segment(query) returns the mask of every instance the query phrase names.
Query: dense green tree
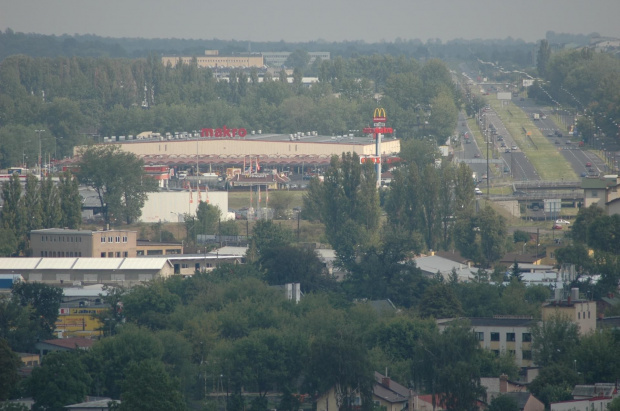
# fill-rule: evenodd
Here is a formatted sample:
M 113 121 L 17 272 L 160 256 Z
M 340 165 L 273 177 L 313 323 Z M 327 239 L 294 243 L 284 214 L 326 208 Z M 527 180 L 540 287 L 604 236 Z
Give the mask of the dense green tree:
M 353 405 L 354 395 L 360 395 L 362 399 L 362 406 L 367 410 L 371 405 L 372 386 L 374 381 L 367 350 L 363 340 L 363 334 L 357 326 L 361 325 L 341 313 L 328 308 L 324 310 L 319 310 L 313 313 L 313 318 L 308 318 L 308 326 L 311 332 L 315 332 L 314 338 L 310 339 L 309 354 L 306 370 L 307 374 L 308 392 L 325 392 L 334 387 L 336 391 L 336 399 L 339 409 L 349 410 Z M 321 327 L 320 332 L 313 327 Z
M 40 326 L 41 333 L 38 337 L 41 339 L 46 339 L 51 337 L 55 328 L 55 323 L 57 318 L 63 294 L 62 288 L 41 283 L 33 282 L 19 282 L 14 284 L 11 293 L 19 302 L 23 306 L 31 306 L 34 310 L 31 314 L 31 320 L 36 322 Z
M 519 411 L 519 407 L 517 401 L 513 398 L 507 395 L 501 395 L 493 399 L 486 411 Z
M 614 381 L 620 378 L 620 368 L 619 364 L 620 360 L 616 354 L 620 348 L 620 342 L 617 335 L 608 330 L 601 331 L 580 337 L 579 345 L 574 350 L 574 367 L 580 374 L 586 384 L 592 384 L 603 381 Z
M 567 365 L 572 361 L 571 354 L 578 344 L 579 340 L 578 325 L 573 322 L 569 319 L 560 315 L 554 315 L 541 323 L 531 327 L 533 359 L 536 364 L 543 367 L 553 364 L 563 364 Z
M 166 315 L 172 313 L 180 301 L 179 297 L 168 290 L 161 281 L 154 281 L 143 285 L 139 285 L 134 287 L 122 297 L 123 307 L 123 313 L 127 321 L 152 329 L 162 329 L 167 327 Z
M 78 180 L 68 171 L 60 175 L 59 186 L 60 205 L 62 212 L 62 217 L 61 226 L 70 229 L 77 229 L 80 227 L 82 219 L 81 215 L 82 203 L 82 199 L 79 193 Z
M 575 385 L 581 383 L 580 377 L 572 367 L 562 363 L 553 363 L 548 366 L 541 368 L 537 377 L 530 383 L 528 388 L 533 395 L 545 404 L 545 407 L 549 408 L 552 402 L 566 401 L 573 399 L 572 395 L 572 391 Z
M 351 264 L 360 250 L 377 241 L 379 223 L 379 197 L 376 185 L 376 175 L 371 164 L 360 165 L 358 154 L 352 153 L 343 153 L 341 158 L 333 156 L 329 167 L 325 174 L 323 183 L 310 185 L 308 191 L 304 197 L 305 208 L 314 209 L 319 213 L 320 221 L 324 223 L 326 228 L 326 235 L 341 262 L 345 265 Z
M 63 218 L 61 204 L 61 200 L 57 185 L 53 181 L 51 175 L 49 175 L 41 181 L 41 197 L 42 205 L 43 227 L 46 228 L 59 228 Z
M 64 410 L 66 405 L 83 402 L 89 391 L 90 377 L 81 361 L 79 349 L 77 352 L 55 352 L 47 354 L 41 366 L 34 369 L 28 383 L 30 391 L 34 400 L 33 410 L 49 410 L 60 411 Z
M 126 369 L 126 376 L 123 382 L 120 410 L 134 411 L 146 410 L 165 411 L 169 410 L 178 411 L 182 411 L 187 409 L 184 399 L 179 389 L 178 381 L 170 377 L 162 363 L 154 359 L 146 359 L 139 362 L 133 362 L 129 363 Z
M 8 229 L 0 228 L 0 256 L 7 257 L 16 255 L 18 251 L 18 240 L 14 232 Z
M 442 334 L 438 332 L 427 334 L 419 344 L 419 353 L 420 363 L 418 367 L 419 378 L 435 401 L 435 395 L 439 396 L 447 410 L 474 410 L 478 408 L 476 402 L 484 397 L 485 391 L 480 382 L 483 351 L 468 324 L 458 322 L 447 327 Z
M 324 291 L 334 287 L 333 280 L 329 278 L 323 262 L 319 258 L 317 254 L 314 250 L 302 247 L 284 246 L 285 247 L 270 248 L 265 250 L 261 253 L 260 262 L 261 266 L 265 271 L 265 279 L 271 285 L 282 285 L 286 283 L 300 283 L 302 293 L 307 293 L 322 290 Z
M 310 61 L 310 57 L 307 51 L 300 49 L 296 49 L 295 51 L 291 52 L 284 64 L 286 67 L 291 68 L 301 69 L 303 71 L 306 69 Z
M 270 249 L 288 246 L 292 242 L 293 236 L 291 231 L 275 223 L 271 220 L 258 220 L 254 226 L 252 234 L 252 240 L 260 256 L 263 252 Z
M 608 405 L 608 410 L 606 411 L 620 411 L 620 397 L 615 397 Z
M 27 210 L 26 227 L 26 232 L 30 234 L 30 231 L 42 228 L 43 219 L 42 212 L 42 205 L 39 181 L 34 175 L 28 174 L 26 181 L 24 195 L 21 197 L 20 206 Z
M 18 247 L 23 247 L 25 237 L 27 228 L 27 221 L 26 211 L 21 205 L 22 188 L 19 180 L 19 176 L 16 173 L 11 176 L 10 180 L 2 184 L 2 195 L 3 205 L 0 223 L 2 228 L 11 232 L 18 242 Z
M 551 54 L 551 50 L 548 40 L 544 39 L 540 41 L 537 53 L 537 62 L 536 60 L 538 73 L 543 78 L 547 73 L 547 65 L 549 62 Z
M 13 351 L 19 352 L 32 350 L 37 340 L 43 333 L 39 328 L 39 323 L 30 319 L 37 317 L 32 306 L 23 306 L 15 299 L 8 296 L 0 296 L 0 339 L 5 339 L 8 343 Z
M 128 324 L 120 327 L 120 333 L 112 337 L 102 339 L 90 349 L 84 361 L 92 378 L 92 384 L 91 393 L 101 396 L 108 396 L 114 399 L 121 398 L 122 385 L 126 375 L 127 367 L 132 363 L 138 363 L 148 359 L 160 361 L 164 353 L 161 341 L 149 331 Z
M 419 309 L 420 313 L 423 317 L 444 318 L 450 318 L 462 315 L 463 310 L 455 292 L 451 286 L 441 283 L 437 283 L 427 288 L 421 300 Z
M 18 374 L 18 370 L 21 365 L 21 360 L 11 349 L 8 343 L 4 338 L 0 338 L 0 401 L 4 401 L 10 398 L 11 393 L 17 386 L 20 379 Z
M 131 153 L 121 151 L 119 146 L 92 146 L 80 151 L 80 156 L 78 178 L 80 182 L 94 188 L 98 196 L 104 216 L 104 221 L 107 223 L 124 221 L 130 223 L 139 217 L 148 193 L 156 190 L 156 182 L 145 174 L 143 167 L 143 161 Z
M 253 331 L 247 336 L 227 344 L 225 356 L 220 349 L 215 352 L 214 358 L 223 358 L 221 370 L 230 378 L 229 382 L 237 389 L 244 387 L 249 388 L 264 398 L 268 391 L 272 391 L 289 384 L 300 376 L 302 368 L 306 345 L 301 337 L 294 333 L 277 330 L 272 328 Z
M 409 308 L 417 305 L 428 283 L 421 271 L 410 259 L 412 250 L 415 246 L 410 235 L 404 230 L 397 226 L 387 225 L 381 230 L 380 245 L 368 247 L 353 263 L 349 264 L 349 268 L 342 286 L 348 295 L 352 298 L 359 299 L 363 298 L 372 300 L 389 299 L 396 305 Z

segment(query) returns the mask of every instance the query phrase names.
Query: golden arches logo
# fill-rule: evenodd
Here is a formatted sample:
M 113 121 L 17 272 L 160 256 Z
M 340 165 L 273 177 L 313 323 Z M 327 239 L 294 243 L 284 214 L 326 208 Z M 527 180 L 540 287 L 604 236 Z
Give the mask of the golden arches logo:
M 373 115 L 373 117 L 375 121 L 376 122 L 380 121 L 385 122 L 386 118 L 386 112 L 384 108 L 375 108 Z

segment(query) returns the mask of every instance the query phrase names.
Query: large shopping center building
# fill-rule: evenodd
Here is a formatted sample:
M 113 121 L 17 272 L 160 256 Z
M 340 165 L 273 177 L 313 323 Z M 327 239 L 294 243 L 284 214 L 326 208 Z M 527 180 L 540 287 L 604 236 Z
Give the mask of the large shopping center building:
M 248 167 L 251 160 L 255 163 L 257 159 L 261 167 L 271 168 L 281 170 L 287 168 L 298 172 L 328 166 L 332 156 L 348 152 L 355 152 L 361 157 L 375 156 L 376 150 L 375 140 L 370 136 L 356 137 L 352 135 L 338 136 L 321 136 L 314 132 L 287 134 L 266 134 L 223 126 L 217 129 L 204 129 L 199 132 L 163 136 L 155 133 L 143 133 L 138 137 L 116 141 L 118 139 L 105 138 L 106 144 L 115 144 L 120 146 L 122 150 L 133 153 L 144 160 L 145 164 L 160 164 L 181 169 L 194 169 L 198 165 L 201 172 L 220 170 L 229 167 Z M 400 140 L 389 137 L 383 137 L 381 145 L 382 164 L 390 163 L 400 152 Z

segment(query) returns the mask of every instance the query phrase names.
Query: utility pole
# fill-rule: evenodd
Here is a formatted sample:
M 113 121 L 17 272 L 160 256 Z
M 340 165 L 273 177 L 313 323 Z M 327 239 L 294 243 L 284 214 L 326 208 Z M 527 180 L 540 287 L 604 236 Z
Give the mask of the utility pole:
M 41 133 L 45 131 L 45 130 L 40 129 L 42 130 L 36 130 L 34 131 L 38 134 L 39 146 L 38 165 L 39 169 L 38 172 L 41 179 L 42 179 L 42 162 L 41 137 Z

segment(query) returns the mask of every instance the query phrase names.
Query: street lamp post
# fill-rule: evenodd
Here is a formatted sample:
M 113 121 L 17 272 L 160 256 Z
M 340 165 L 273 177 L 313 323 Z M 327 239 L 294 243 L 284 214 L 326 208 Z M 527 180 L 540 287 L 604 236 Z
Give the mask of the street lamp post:
M 41 130 L 36 130 L 34 131 L 38 134 L 39 146 L 38 166 L 39 170 L 38 171 L 40 178 L 42 178 L 42 165 L 41 160 L 42 162 L 41 143 L 41 133 L 45 131 L 46 130 L 39 129 Z

